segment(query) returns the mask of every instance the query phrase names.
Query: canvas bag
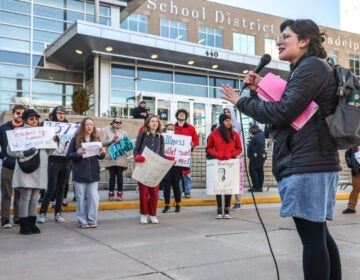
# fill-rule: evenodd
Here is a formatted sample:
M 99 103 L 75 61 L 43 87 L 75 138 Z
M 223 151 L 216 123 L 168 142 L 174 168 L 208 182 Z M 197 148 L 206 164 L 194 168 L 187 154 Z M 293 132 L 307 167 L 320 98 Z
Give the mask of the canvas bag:
M 24 173 L 28 173 L 28 174 L 33 172 L 40 167 L 40 153 L 38 149 L 31 157 L 21 158 L 17 158 L 17 161 L 20 168 Z
M 360 90 L 360 84 L 355 75 L 348 69 L 339 65 L 335 65 L 333 58 L 327 58 L 328 62 L 332 68 L 337 82 L 338 88 L 336 93 L 338 97 L 338 103 L 336 107 L 335 113 L 326 117 L 326 121 L 331 135 L 336 143 L 339 150 L 347 149 L 360 144 L 360 107 L 353 106 L 348 104 L 349 97 L 359 90 Z

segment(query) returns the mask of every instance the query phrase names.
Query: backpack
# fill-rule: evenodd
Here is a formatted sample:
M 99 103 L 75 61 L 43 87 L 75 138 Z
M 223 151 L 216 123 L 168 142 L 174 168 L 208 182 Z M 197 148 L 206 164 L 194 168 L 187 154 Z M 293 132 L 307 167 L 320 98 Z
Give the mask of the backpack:
M 327 60 L 333 70 L 338 87 L 336 92 L 338 99 L 334 114 L 327 116 L 325 119 L 329 128 L 330 134 L 336 143 L 339 150 L 347 149 L 360 144 L 360 84 L 355 75 L 351 71 L 350 69 L 335 64 L 333 58 L 328 58 Z M 356 98 L 358 103 L 354 102 Z

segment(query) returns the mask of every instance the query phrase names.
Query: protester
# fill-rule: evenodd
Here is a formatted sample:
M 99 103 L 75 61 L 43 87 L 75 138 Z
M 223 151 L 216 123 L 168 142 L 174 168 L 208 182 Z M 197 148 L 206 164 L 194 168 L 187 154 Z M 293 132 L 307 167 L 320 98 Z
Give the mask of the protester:
M 221 161 L 232 159 L 237 157 L 242 151 L 242 147 L 239 135 L 232 129 L 232 124 L 230 115 L 222 114 L 219 117 L 219 127 L 212 132 L 209 137 L 206 149 L 209 154 L 213 157 Z M 216 218 L 219 219 L 223 218 L 227 219 L 231 219 L 230 212 L 231 194 L 224 194 L 224 209 L 222 203 L 222 197 L 221 193 L 216 195 L 217 207 L 217 213 Z
M 162 212 L 162 213 L 166 213 L 170 212 L 170 205 L 171 189 L 172 187 L 174 195 L 175 203 L 175 212 L 178 213 L 180 212 L 181 193 L 179 185 L 179 182 L 182 176 L 181 167 L 175 166 L 173 166 L 168 172 L 163 179 L 160 184 L 160 188 L 162 186 L 164 197 L 165 202 L 165 206 Z M 168 134 L 173 134 L 175 129 L 174 125 L 172 124 L 167 124 L 164 132 Z
M 14 191 L 13 208 L 13 221 L 14 225 L 19 225 L 19 200 L 20 194 L 18 189 L 13 190 L 12 185 L 12 181 L 15 165 L 15 157 L 8 155 L 7 151 L 8 141 L 6 131 L 15 129 L 22 126 L 23 122 L 22 115 L 26 108 L 22 105 L 15 105 L 12 109 L 12 119 L 5 123 L 0 126 L 0 146 L 1 150 L 0 155 L 0 159 L 2 160 L 1 181 L 1 226 L 4 228 L 11 228 L 10 218 L 10 214 L 11 198 Z
M 78 222 L 81 228 L 97 228 L 97 220 L 99 200 L 98 185 L 100 178 L 100 168 L 99 159 L 104 159 L 106 151 L 104 147 L 99 146 L 98 154 L 88 157 L 84 157 L 86 150 L 83 146 L 83 143 L 98 142 L 100 141 L 97 135 L 96 128 L 93 119 L 89 117 L 85 117 L 81 122 L 78 130 L 74 138 L 71 140 L 68 151 L 68 156 L 72 161 L 72 178 L 75 186 L 76 204 L 76 214 Z
M 281 35 L 277 42 L 279 53 L 279 59 L 291 62 L 290 69 L 285 90 L 280 101 L 268 102 L 258 100 L 255 91 L 261 78 L 258 74 L 251 72 L 245 77 L 244 82 L 252 92 L 250 97 L 241 97 L 228 85 L 223 85 L 221 90 L 224 99 L 234 104 L 243 113 L 259 122 L 271 124 L 274 137 L 273 164 L 273 172 L 278 182 L 278 187 L 282 201 L 280 215 L 284 217 L 293 217 L 297 231 L 302 241 L 303 247 L 303 265 L 304 279 L 341 279 L 341 263 L 337 246 L 328 229 L 326 220 L 332 220 L 340 167 L 336 144 L 330 135 L 325 119 L 329 115 L 334 113 L 337 101 L 335 93 L 337 89 L 336 82 L 332 69 L 323 59 L 327 57 L 326 50 L 322 44 L 325 40 L 325 35 L 312 20 L 285 20 L 280 26 Z M 313 100 L 318 104 L 320 109 L 300 130 L 296 131 L 290 125 L 309 105 Z
M 177 121 L 175 124 L 175 134 L 177 134 L 191 136 L 192 138 L 191 142 L 191 146 L 192 150 L 199 144 L 199 138 L 197 133 L 196 132 L 195 127 L 188 123 L 186 121 L 188 117 L 188 112 L 184 109 L 178 109 L 175 115 Z M 183 180 L 180 181 L 180 190 L 184 190 L 185 198 L 191 198 L 191 189 L 192 185 L 191 172 L 191 167 L 189 168 L 183 168 L 182 175 L 183 173 Z
M 234 210 L 239 210 L 241 206 L 241 196 L 243 192 L 244 186 L 244 173 L 245 167 L 244 158 L 242 154 L 242 152 L 239 157 L 238 155 L 240 168 L 239 174 L 240 176 L 239 190 L 239 194 L 235 194 L 235 203 L 231 209 Z M 242 125 L 238 122 L 236 120 L 235 112 L 233 106 L 228 106 L 223 109 L 223 113 L 231 117 L 232 127 L 233 131 L 237 132 L 240 138 L 242 147 L 244 150 L 244 135 L 242 129 Z
M 134 118 L 138 119 L 142 119 L 146 120 L 148 116 L 148 112 L 146 108 L 146 103 L 145 101 L 141 101 L 139 104 L 139 106 L 135 108 L 134 109 L 132 114 Z
M 360 191 L 360 173 L 359 171 L 360 167 L 359 162 L 359 158 L 357 159 L 355 155 L 356 153 L 360 152 L 360 146 L 354 146 L 346 151 L 345 153 L 345 157 L 347 165 L 351 170 L 352 178 L 352 190 L 349 197 L 348 207 L 341 213 L 346 214 L 352 214 L 357 213 L 355 209 L 357 204 Z
M 61 213 L 64 196 L 64 190 L 70 174 L 70 161 L 67 156 L 67 152 L 68 146 L 62 141 L 57 142 L 57 148 L 54 153 L 49 156 L 48 163 L 48 182 L 46 191 L 41 204 L 40 211 L 38 218 L 38 223 L 45 223 L 46 220 L 46 216 L 51 199 L 55 194 L 55 205 L 54 218 L 55 222 L 60 223 L 66 222 Z M 66 112 L 65 108 L 61 106 L 56 106 L 50 115 L 51 121 L 56 122 L 68 123 L 65 117 Z
M 117 192 L 116 199 L 120 201 L 123 199 L 123 171 L 127 169 L 127 155 L 118 158 L 116 161 L 112 159 L 109 153 L 107 153 L 105 158 L 105 162 L 104 166 L 109 172 L 109 189 L 108 198 L 110 201 L 114 201 L 115 179 L 117 183 Z M 120 118 L 115 118 L 110 125 L 110 126 L 104 133 L 104 140 L 102 144 L 106 147 L 110 147 L 114 143 L 119 143 L 121 139 L 127 136 L 127 132 L 121 128 L 122 122 Z
M 48 163 L 48 155 L 55 150 L 49 149 L 50 150 L 31 148 L 24 151 L 11 151 L 10 146 L 7 147 L 8 154 L 17 158 L 13 176 L 12 187 L 19 190 L 20 194 L 19 212 L 20 220 L 20 233 L 26 235 L 35 234 L 39 234 L 40 230 L 36 225 L 36 221 L 37 203 L 40 192 L 40 189 L 45 189 L 47 184 L 48 175 L 47 171 Z M 28 109 L 23 112 L 22 117 L 24 124 L 24 128 L 38 127 L 40 115 L 33 109 Z M 54 141 L 58 141 L 58 137 L 54 135 Z M 25 168 L 29 165 L 31 170 Z
M 156 115 L 152 115 L 146 119 L 143 131 L 139 133 L 136 139 L 135 147 L 133 153 L 135 162 L 140 163 L 145 161 L 146 159 L 142 154 L 145 147 L 151 150 L 155 153 L 165 158 L 167 158 L 164 154 L 164 140 L 161 134 L 162 131 L 159 117 Z M 159 185 L 153 187 L 151 186 L 147 186 L 139 182 L 138 182 L 140 201 L 140 224 L 148 224 L 148 217 L 151 223 L 156 224 L 160 222 L 156 216 L 157 209 Z
M 247 148 L 247 155 L 250 160 L 249 165 L 249 171 L 252 183 L 252 187 L 247 191 L 254 192 L 263 192 L 264 174 L 264 164 L 266 159 L 265 142 L 265 137 L 263 131 L 259 129 L 258 125 L 255 124 L 250 127 L 250 131 L 252 134 L 250 141 Z

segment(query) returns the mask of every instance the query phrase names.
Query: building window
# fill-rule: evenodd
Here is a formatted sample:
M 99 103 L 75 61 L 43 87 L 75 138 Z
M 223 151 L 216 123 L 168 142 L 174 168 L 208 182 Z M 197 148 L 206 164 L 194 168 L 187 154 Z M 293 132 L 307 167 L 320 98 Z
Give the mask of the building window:
M 255 36 L 248 35 L 237 33 L 233 33 L 233 50 L 242 54 L 251 55 L 255 55 Z
M 160 19 L 160 36 L 176 40 L 187 41 L 187 24 L 182 22 L 174 21 L 164 19 Z
M 132 31 L 144 33 L 148 33 L 148 17 L 144 15 L 136 14 L 132 14 L 121 23 L 120 28 Z
M 352 54 L 354 55 L 350 55 L 349 66 L 350 70 L 356 75 L 359 80 L 360 76 L 360 55 L 356 55 Z
M 198 43 L 204 45 L 219 48 L 223 48 L 223 31 L 218 29 L 211 28 L 202 26 L 200 26 L 198 30 Z
M 272 59 L 274 59 L 279 60 L 278 51 L 278 49 L 276 45 L 276 40 L 274 39 L 265 38 L 265 53 L 271 55 Z
M 334 63 L 337 64 L 338 64 L 338 51 L 331 50 L 327 50 L 327 54 L 329 58 L 333 58 L 334 59 Z

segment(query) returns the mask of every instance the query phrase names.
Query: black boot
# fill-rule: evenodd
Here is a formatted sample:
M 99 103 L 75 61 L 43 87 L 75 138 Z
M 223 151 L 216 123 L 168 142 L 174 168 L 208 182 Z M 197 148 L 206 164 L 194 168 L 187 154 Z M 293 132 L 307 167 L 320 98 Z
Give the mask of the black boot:
M 35 234 L 39 234 L 41 233 L 40 229 L 36 226 L 36 221 L 37 217 L 35 216 L 30 216 L 28 217 L 29 223 L 29 227 L 32 233 Z
M 29 217 L 20 217 L 20 234 L 27 235 L 31 235 L 32 233 L 32 232 L 29 226 Z
M 162 212 L 163 213 L 168 213 L 170 211 L 170 207 L 167 205 L 166 205 Z

